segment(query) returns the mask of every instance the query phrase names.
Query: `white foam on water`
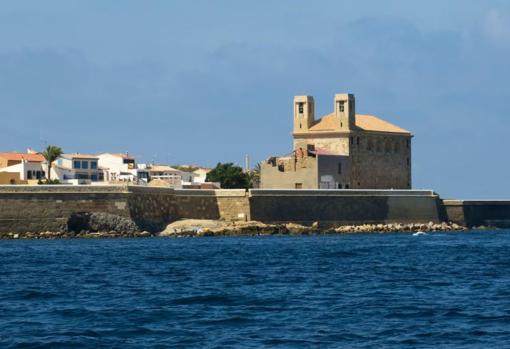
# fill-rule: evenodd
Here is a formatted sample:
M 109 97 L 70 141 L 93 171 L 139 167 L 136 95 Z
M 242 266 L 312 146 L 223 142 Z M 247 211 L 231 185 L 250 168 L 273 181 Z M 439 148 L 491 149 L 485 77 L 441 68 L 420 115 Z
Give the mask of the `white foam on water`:
M 419 231 L 415 233 L 414 232 L 413 236 L 417 236 L 428 235 L 428 234 L 422 231 Z

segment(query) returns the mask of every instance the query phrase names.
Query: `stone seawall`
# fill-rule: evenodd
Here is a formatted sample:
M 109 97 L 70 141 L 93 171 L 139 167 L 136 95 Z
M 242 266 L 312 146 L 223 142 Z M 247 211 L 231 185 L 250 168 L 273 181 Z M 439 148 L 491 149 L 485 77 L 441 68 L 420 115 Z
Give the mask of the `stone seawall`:
M 273 223 L 293 222 L 303 224 L 310 224 L 317 221 L 327 225 L 336 225 L 386 223 L 425 223 L 432 222 L 436 223 L 441 221 L 439 196 L 431 191 L 405 190 L 282 190 L 260 189 L 251 191 L 251 219 L 259 221 Z
M 70 219 L 76 222 L 89 217 L 88 213 L 103 214 L 93 217 L 95 221 L 107 219 L 109 215 L 126 218 L 121 224 L 133 222 L 140 231 L 146 230 L 152 233 L 162 231 L 168 223 L 181 219 L 205 219 L 235 221 L 258 221 L 266 223 L 286 223 L 290 222 L 311 225 L 314 221 L 326 226 L 353 225 L 361 224 L 422 223 L 449 221 L 468 226 L 490 225 L 495 226 L 510 225 L 510 202 L 481 202 L 445 200 L 443 204 L 438 195 L 431 191 L 405 190 L 262 190 L 179 190 L 133 186 L 59 186 L 0 186 L 0 232 L 34 232 L 59 231 L 69 226 Z
M 186 190 L 175 190 L 175 201 L 178 214 L 180 218 L 199 219 L 211 219 L 215 220 L 219 219 L 228 220 L 250 220 L 250 212 L 249 193 L 243 189 L 225 190 L 195 190 L 190 189 Z
M 32 232 L 55 231 L 63 229 L 73 214 L 91 212 L 101 212 L 132 219 L 138 226 L 142 230 L 156 231 L 164 228 L 168 222 L 177 219 L 176 207 L 173 190 L 165 189 L 152 190 L 152 188 L 119 186 L 62 186 L 0 186 L 0 231 L 7 232 Z
M 446 215 L 450 221 L 470 227 L 483 226 L 489 226 L 509 228 L 510 226 L 510 201 L 498 200 L 443 200 Z

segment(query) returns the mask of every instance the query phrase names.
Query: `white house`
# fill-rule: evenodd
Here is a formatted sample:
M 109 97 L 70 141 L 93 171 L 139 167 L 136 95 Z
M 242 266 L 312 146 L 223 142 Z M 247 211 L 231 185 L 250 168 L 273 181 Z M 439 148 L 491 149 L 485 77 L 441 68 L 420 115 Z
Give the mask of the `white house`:
M 98 156 L 75 153 L 70 154 L 62 154 L 57 160 L 53 162 L 51 171 L 52 179 L 58 179 L 60 182 L 70 184 L 89 184 L 93 182 L 100 182 L 104 181 L 104 170 L 100 168 L 98 164 L 99 160 Z
M 43 180 L 46 176 L 46 160 L 41 154 L 32 152 L 23 153 L 13 152 L 8 153 L 0 153 L 0 172 L 4 172 L 19 173 L 20 180 Z
M 206 178 L 207 174 L 212 170 L 209 168 L 199 168 L 192 172 L 195 174 L 194 182 L 197 183 L 206 183 Z
M 143 181 L 147 183 L 149 176 L 149 172 L 146 170 L 138 167 L 136 163 L 135 158 L 127 153 L 126 154 L 118 153 L 103 153 L 98 155 L 99 161 L 99 167 L 105 169 L 106 175 L 105 180 L 112 182 L 122 181 L 129 182 Z

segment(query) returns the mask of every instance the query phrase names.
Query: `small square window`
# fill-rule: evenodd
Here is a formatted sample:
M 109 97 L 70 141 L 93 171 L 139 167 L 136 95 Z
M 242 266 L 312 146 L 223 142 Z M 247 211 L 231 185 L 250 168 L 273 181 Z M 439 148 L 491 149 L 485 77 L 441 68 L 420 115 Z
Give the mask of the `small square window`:
M 302 114 L 303 114 L 304 110 L 304 103 L 299 103 L 299 113 Z
M 97 169 L 97 161 L 91 161 L 90 164 L 90 168 L 93 169 Z
M 88 161 L 82 161 L 81 163 L 82 169 L 88 169 Z
M 340 101 L 339 104 L 339 110 L 340 112 L 344 112 L 345 108 L 345 103 L 344 101 Z
M 81 162 L 79 161 L 73 161 L 73 168 L 78 169 L 82 168 L 81 167 Z

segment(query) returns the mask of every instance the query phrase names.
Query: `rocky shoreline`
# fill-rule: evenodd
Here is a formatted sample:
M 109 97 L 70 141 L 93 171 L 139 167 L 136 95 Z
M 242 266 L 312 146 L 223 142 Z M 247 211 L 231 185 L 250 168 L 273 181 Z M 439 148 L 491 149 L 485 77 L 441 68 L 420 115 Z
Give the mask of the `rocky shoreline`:
M 320 223 L 316 222 L 309 226 L 292 223 L 282 224 L 267 224 L 259 222 L 231 222 L 200 220 L 181 220 L 168 225 L 165 231 L 161 232 L 159 236 L 179 237 L 222 236 L 250 236 L 273 235 L 300 235 L 323 234 L 375 233 L 385 233 L 406 232 L 410 233 L 421 232 L 445 232 L 464 231 L 469 229 L 454 223 L 443 223 L 437 224 L 430 222 L 427 224 L 375 224 L 353 225 L 346 225 L 334 227 L 321 227 Z M 487 227 L 478 227 L 480 229 Z
M 313 223 L 310 227 L 294 223 L 280 224 L 267 224 L 255 221 L 243 222 L 212 220 L 196 220 L 190 219 L 177 221 L 170 224 L 162 232 L 156 233 L 145 231 L 136 231 L 134 226 L 115 218 L 115 229 L 107 230 L 100 230 L 106 226 L 103 220 L 112 218 L 101 216 L 102 220 L 98 220 L 97 217 L 91 216 L 88 222 L 97 222 L 88 226 L 96 229 L 90 230 L 74 231 L 64 227 L 60 232 L 44 232 L 36 233 L 32 232 L 20 233 L 0 233 L 0 239 L 43 239 L 108 238 L 189 237 L 222 236 L 257 236 L 280 235 L 314 235 L 337 234 L 374 233 L 383 233 L 456 232 L 468 230 L 468 228 L 454 223 L 450 223 L 404 224 L 378 224 L 346 225 L 334 227 L 322 227 L 319 222 Z M 487 227 L 478 227 L 474 229 L 487 229 Z

